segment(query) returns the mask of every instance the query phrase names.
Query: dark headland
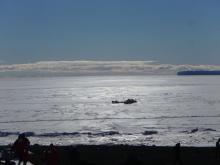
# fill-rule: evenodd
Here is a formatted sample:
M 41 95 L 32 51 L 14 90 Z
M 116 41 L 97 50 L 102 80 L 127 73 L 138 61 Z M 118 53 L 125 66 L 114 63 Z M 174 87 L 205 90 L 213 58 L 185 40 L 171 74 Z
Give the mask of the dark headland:
M 215 70 L 211 71 L 207 70 L 192 70 L 190 71 L 181 71 L 177 72 L 177 75 L 220 75 L 220 70 Z

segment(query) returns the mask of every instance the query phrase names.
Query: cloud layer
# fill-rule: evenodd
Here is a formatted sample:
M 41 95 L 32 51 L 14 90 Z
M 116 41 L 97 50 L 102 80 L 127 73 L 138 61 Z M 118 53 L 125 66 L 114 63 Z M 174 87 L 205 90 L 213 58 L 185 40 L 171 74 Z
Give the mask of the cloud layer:
M 220 66 L 214 65 L 181 65 L 163 64 L 153 61 L 43 61 L 41 62 L 32 63 L 24 64 L 0 65 L 0 76 L 58 76 L 63 76 L 86 75 L 142 75 L 163 75 L 176 74 L 176 72 L 184 70 L 220 70 Z

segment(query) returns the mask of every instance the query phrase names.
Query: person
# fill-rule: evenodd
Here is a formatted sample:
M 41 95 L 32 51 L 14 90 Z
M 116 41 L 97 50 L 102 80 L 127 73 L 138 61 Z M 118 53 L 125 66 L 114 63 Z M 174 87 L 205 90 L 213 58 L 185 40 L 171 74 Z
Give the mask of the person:
M 30 143 L 30 142 L 27 137 L 26 137 L 24 133 L 23 133 L 21 134 L 20 134 L 14 143 L 12 147 L 12 149 L 15 153 L 16 157 L 18 157 L 19 160 L 18 165 L 20 165 L 23 161 L 23 165 L 26 165 L 28 160 L 28 154 Z
M 44 154 L 45 154 L 45 157 L 46 165 L 58 165 L 59 163 L 59 155 L 56 149 L 53 144 L 50 144 L 49 148 L 46 150 Z
M 176 165 L 176 164 L 180 164 L 181 165 L 182 164 L 181 157 L 181 152 L 180 147 L 181 147 L 180 143 L 177 143 L 174 148 L 175 152 L 175 156 L 174 163 Z
M 218 162 L 220 159 L 220 137 L 216 143 L 216 158 Z

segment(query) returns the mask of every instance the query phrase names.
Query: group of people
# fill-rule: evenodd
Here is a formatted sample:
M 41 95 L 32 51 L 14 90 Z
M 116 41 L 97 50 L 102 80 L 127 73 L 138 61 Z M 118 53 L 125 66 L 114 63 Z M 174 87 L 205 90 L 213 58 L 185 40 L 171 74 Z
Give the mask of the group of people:
M 22 134 L 20 134 L 14 143 L 12 147 L 12 151 L 15 153 L 15 157 L 19 160 L 18 165 L 20 165 L 23 161 L 23 165 L 26 165 L 28 161 L 31 162 L 33 162 L 31 155 L 29 151 L 30 147 L 30 142 L 23 132 Z M 51 145 L 44 151 L 43 152 L 41 156 L 42 159 L 45 163 L 45 165 L 58 165 L 59 163 L 59 155 L 53 144 L 49 144 Z
M 26 165 L 28 161 L 32 163 L 33 164 L 35 164 L 32 159 L 30 152 L 29 153 L 30 147 L 30 142 L 28 138 L 26 137 L 24 133 L 23 133 L 21 134 L 20 134 L 12 146 L 12 150 L 15 154 L 15 156 L 18 160 L 18 165 L 22 165 L 20 164 L 23 163 L 23 165 Z M 37 156 L 39 156 L 38 159 L 41 158 L 45 165 L 58 165 L 60 160 L 59 155 L 54 145 L 52 144 L 50 144 L 48 148 L 42 152 L 43 153 Z M 180 143 L 177 143 L 174 148 L 175 154 L 174 164 L 182 165 L 181 156 L 181 147 Z M 218 139 L 218 141 L 216 143 L 216 155 L 217 159 L 220 159 L 220 139 Z M 9 160 L 9 163 L 4 163 L 11 165 Z M 129 158 L 129 162 L 133 162 L 130 160 Z M 137 164 L 136 162 L 135 164 Z

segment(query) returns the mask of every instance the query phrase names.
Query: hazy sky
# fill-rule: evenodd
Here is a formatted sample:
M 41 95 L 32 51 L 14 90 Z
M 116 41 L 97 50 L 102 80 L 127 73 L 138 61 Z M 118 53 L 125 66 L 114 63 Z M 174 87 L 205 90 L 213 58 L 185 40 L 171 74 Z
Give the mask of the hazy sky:
M 220 1 L 216 0 L 0 0 L 0 63 L 25 63 L 38 61 L 55 60 L 155 60 L 162 63 L 177 64 L 220 64 Z

